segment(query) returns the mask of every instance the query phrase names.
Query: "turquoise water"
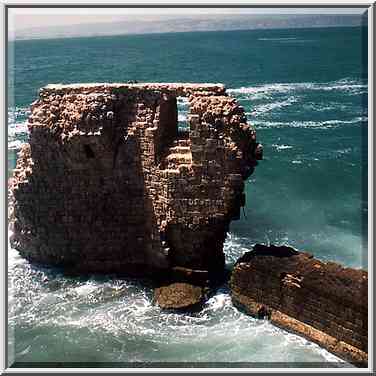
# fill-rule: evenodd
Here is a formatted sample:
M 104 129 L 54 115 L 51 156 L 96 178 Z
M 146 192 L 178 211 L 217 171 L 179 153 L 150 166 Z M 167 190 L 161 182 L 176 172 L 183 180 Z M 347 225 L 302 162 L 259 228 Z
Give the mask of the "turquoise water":
M 225 248 L 228 267 L 256 242 L 286 244 L 308 251 L 323 260 L 333 260 L 352 267 L 367 268 L 367 52 L 366 28 L 343 28 L 182 33 L 24 41 L 18 41 L 10 45 L 10 60 L 15 62 L 9 73 L 10 92 L 14 94 L 10 99 L 8 138 L 8 169 L 14 168 L 18 148 L 28 137 L 25 121 L 30 103 L 36 99 L 39 88 L 49 83 L 90 82 L 118 82 L 130 80 L 162 82 L 222 82 L 246 109 L 249 122 L 256 127 L 258 140 L 264 144 L 264 158 L 246 183 L 247 204 L 241 219 L 232 223 Z M 10 289 L 9 322 L 12 334 L 10 352 L 18 362 L 110 362 L 187 362 L 215 365 L 225 361 L 230 367 L 240 362 L 250 362 L 254 365 L 276 361 L 287 367 L 309 361 L 324 366 L 341 364 L 337 358 L 307 341 L 238 312 L 231 304 L 226 285 L 222 287 L 199 314 L 191 315 L 165 314 L 151 304 L 152 289 L 135 281 L 93 276 L 88 279 L 69 279 L 62 276 L 59 270 L 34 266 L 19 257 L 15 250 L 9 249 Z M 188 108 L 184 99 L 178 102 L 180 122 L 184 125 Z

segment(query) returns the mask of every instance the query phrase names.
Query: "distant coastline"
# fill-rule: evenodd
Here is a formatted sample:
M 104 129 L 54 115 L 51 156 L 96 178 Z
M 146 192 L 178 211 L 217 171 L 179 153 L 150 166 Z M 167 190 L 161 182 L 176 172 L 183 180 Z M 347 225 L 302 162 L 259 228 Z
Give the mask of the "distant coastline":
M 121 34 L 92 35 L 72 36 L 41 37 L 28 38 L 20 39 L 8 39 L 8 43 L 18 42 L 35 41 L 53 40 L 76 39 L 85 38 L 118 37 L 133 36 L 131 37 L 152 35 L 154 36 L 171 34 L 169 35 L 180 34 L 205 33 L 216 33 L 220 32 L 225 33 L 237 32 L 258 31 L 269 31 L 273 30 L 277 31 L 288 30 L 295 30 L 292 28 L 267 28 L 263 29 L 257 28 L 259 29 L 242 29 L 220 30 L 202 30 L 182 31 L 160 32 L 131 33 Z M 358 28 L 367 27 L 367 25 L 352 25 L 344 26 L 346 25 L 338 26 L 333 25 L 331 26 L 325 26 L 297 27 L 296 29 L 302 30 L 319 29 L 348 29 L 352 28 L 356 29 Z
M 257 16 L 245 15 L 241 16 L 215 17 L 211 16 L 194 18 L 190 17 L 184 18 L 178 17 L 174 19 L 161 19 L 160 21 L 140 20 L 109 23 L 103 23 L 81 24 L 65 26 L 45 27 L 41 27 L 26 29 L 19 29 L 12 33 L 8 33 L 8 41 L 57 39 L 112 36 L 156 34 L 203 32 L 237 31 L 281 29 L 299 29 L 345 27 L 359 27 L 367 25 L 367 17 L 364 15 L 313 15 L 309 16 L 305 15 L 283 16 L 272 15 L 266 16 Z

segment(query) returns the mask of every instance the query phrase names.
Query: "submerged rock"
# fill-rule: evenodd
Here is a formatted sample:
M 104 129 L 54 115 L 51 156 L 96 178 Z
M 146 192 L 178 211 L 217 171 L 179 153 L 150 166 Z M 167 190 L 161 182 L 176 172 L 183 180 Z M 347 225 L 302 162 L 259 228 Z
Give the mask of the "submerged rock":
M 282 328 L 301 335 L 325 348 L 340 357 L 357 365 L 364 366 L 368 362 L 368 273 L 364 271 L 346 268 L 332 262 L 324 263 L 314 258 L 311 254 L 297 251 L 290 247 L 266 246 L 257 244 L 252 252 L 248 252 L 239 259 L 235 266 L 231 276 L 230 285 L 233 304 L 255 317 L 270 319 L 272 323 Z
M 204 290 L 202 287 L 196 286 L 186 283 L 172 283 L 172 284 L 165 286 L 160 287 L 155 289 L 154 295 L 154 299 L 156 303 L 163 309 L 187 310 L 199 308 L 204 300 Z
M 245 204 L 244 181 L 253 171 L 262 154 L 262 148 L 256 141 L 256 131 L 248 124 L 243 108 L 228 94 L 222 84 L 136 84 L 89 84 L 49 85 L 41 89 L 38 100 L 33 103 L 28 123 L 30 134 L 29 143 L 22 147 L 10 186 L 12 212 L 10 218 L 13 228 L 12 246 L 31 261 L 61 266 L 71 273 L 116 273 L 138 277 L 159 277 L 168 274 L 175 268 L 173 273 L 183 275 L 184 268 L 203 272 L 184 273 L 183 280 L 200 283 L 204 280 L 220 280 L 224 267 L 223 243 L 231 220 L 239 218 L 240 207 Z M 177 99 L 181 96 L 187 97 L 190 109 L 188 115 L 188 131 L 179 129 Z

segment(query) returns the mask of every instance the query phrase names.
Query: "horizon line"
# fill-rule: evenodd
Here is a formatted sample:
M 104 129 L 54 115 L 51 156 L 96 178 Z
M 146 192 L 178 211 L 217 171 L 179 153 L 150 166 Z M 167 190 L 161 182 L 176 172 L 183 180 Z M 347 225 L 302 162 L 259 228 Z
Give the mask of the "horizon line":
M 26 41 L 68 39 L 90 38 L 107 37 L 133 36 L 137 36 L 162 34 L 173 34 L 196 33 L 201 33 L 205 32 L 209 33 L 214 32 L 234 32 L 245 31 L 268 30 L 283 30 L 306 29 L 331 28 L 354 28 L 367 27 L 367 24 L 361 24 L 359 25 L 319 25 L 305 26 L 283 27 L 262 27 L 231 29 L 217 29 L 209 30 L 205 29 L 199 30 L 166 31 L 161 32 L 159 31 L 133 32 L 126 32 L 110 34 L 105 34 L 101 33 L 90 35 L 85 35 L 61 36 L 57 35 L 53 36 L 37 36 L 29 38 L 25 38 L 21 37 L 17 38 L 10 38 L 8 32 L 7 39 L 8 42 Z

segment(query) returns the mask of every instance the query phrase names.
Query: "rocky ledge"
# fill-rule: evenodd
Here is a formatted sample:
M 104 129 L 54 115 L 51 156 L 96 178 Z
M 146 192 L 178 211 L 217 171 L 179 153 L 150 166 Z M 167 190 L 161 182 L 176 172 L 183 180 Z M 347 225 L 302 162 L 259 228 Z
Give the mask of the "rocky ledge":
M 364 271 L 346 268 L 332 262 L 324 263 L 316 259 L 309 253 L 299 252 L 292 248 L 284 247 L 256 245 L 252 251 L 248 252 L 239 259 L 234 268 L 230 283 L 233 303 L 253 316 L 271 319 L 272 323 L 282 328 L 301 335 L 325 348 L 340 357 L 359 366 L 366 366 L 368 358 L 368 297 L 368 273 Z

